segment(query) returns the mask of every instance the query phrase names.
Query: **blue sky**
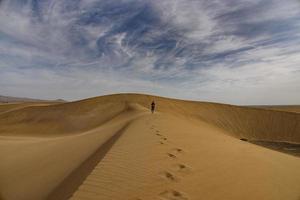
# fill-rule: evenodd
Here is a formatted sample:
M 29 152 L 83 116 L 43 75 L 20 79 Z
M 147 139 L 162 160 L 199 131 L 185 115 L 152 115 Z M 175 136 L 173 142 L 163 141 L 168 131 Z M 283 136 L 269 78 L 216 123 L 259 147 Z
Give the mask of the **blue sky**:
M 300 104 L 300 1 L 296 0 L 155 0 L 6 0 L 0 1 L 0 95 L 20 96 L 50 99 L 61 98 L 73 100 L 113 93 L 128 92 L 147 93 L 178 98 L 238 104 Z

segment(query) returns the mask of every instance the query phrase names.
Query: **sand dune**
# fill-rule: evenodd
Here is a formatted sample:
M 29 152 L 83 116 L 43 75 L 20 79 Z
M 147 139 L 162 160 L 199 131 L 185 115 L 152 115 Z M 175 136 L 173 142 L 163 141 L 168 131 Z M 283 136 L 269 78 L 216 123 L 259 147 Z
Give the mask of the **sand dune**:
M 273 106 L 252 106 L 255 107 L 265 109 L 272 110 L 276 110 L 289 112 L 293 112 L 300 113 L 300 106 L 298 105 L 275 105 Z
M 156 199 L 174 200 L 244 199 L 254 199 L 279 200 L 283 199 L 300 200 L 300 158 L 240 140 L 242 138 L 252 141 L 282 142 L 300 144 L 300 114 L 296 113 L 202 102 L 184 101 L 146 95 L 130 94 L 121 94 L 93 98 L 75 102 L 47 105 L 30 104 L 16 105 L 0 105 L 0 200 L 63 199 L 151 200 Z M 153 99 L 157 104 L 157 112 L 152 115 L 147 108 Z
M 11 103 L 19 103 L 30 102 L 35 103 L 39 102 L 52 103 L 59 103 L 66 102 L 62 99 L 52 100 L 47 100 L 35 99 L 22 97 L 18 97 L 4 96 L 0 95 L 0 103 L 6 103 L 4 104 Z

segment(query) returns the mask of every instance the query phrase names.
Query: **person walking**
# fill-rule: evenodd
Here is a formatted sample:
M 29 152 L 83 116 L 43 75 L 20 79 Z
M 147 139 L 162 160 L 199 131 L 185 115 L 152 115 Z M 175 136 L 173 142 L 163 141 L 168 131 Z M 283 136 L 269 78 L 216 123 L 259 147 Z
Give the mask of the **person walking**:
M 153 115 L 155 108 L 155 103 L 156 102 L 152 101 L 151 106 L 151 112 Z

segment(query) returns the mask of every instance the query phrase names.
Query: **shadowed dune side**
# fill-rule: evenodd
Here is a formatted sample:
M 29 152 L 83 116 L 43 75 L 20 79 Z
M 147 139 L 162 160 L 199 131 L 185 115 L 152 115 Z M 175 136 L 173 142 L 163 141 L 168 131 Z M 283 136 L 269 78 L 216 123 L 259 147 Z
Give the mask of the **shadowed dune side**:
M 194 108 L 193 115 L 202 119 L 203 120 L 213 124 L 229 132 L 234 136 L 240 138 L 245 138 L 249 140 L 254 140 L 273 141 L 295 143 L 300 143 L 300 115 L 296 113 L 292 113 L 269 110 L 256 109 L 252 108 L 247 108 L 229 105 L 211 104 L 202 105 L 198 108 Z
M 47 198 L 48 200 L 69 199 L 82 183 L 95 167 L 103 158 L 110 149 L 126 129 L 130 123 L 127 123 L 109 139 L 103 144 L 100 146 L 98 150 L 94 153 L 78 167 L 67 177 L 53 190 Z
M 264 109 L 273 110 L 284 111 L 289 112 L 293 112 L 300 113 L 300 105 L 276 105 L 272 106 L 251 106 L 254 107 Z

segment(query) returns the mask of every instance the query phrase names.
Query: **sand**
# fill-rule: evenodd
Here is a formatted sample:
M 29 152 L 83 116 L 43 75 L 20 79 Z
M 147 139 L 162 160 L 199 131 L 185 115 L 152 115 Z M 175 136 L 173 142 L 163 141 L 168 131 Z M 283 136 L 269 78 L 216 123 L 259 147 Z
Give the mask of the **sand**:
M 65 199 L 140 200 L 192 200 L 229 199 L 300 200 L 300 158 L 251 143 L 250 141 L 282 142 L 300 144 L 300 114 L 295 113 L 211 103 L 184 101 L 144 95 L 123 94 L 99 97 L 73 102 L 54 105 L 33 105 L 5 108 L 0 105 L 0 199 L 6 200 Z M 151 114 L 148 108 L 153 98 L 157 104 L 157 113 Z
M 265 109 L 272 110 L 276 110 L 289 112 L 293 112 L 300 113 L 300 106 L 298 105 L 278 105 L 276 106 L 253 106 L 255 107 Z

